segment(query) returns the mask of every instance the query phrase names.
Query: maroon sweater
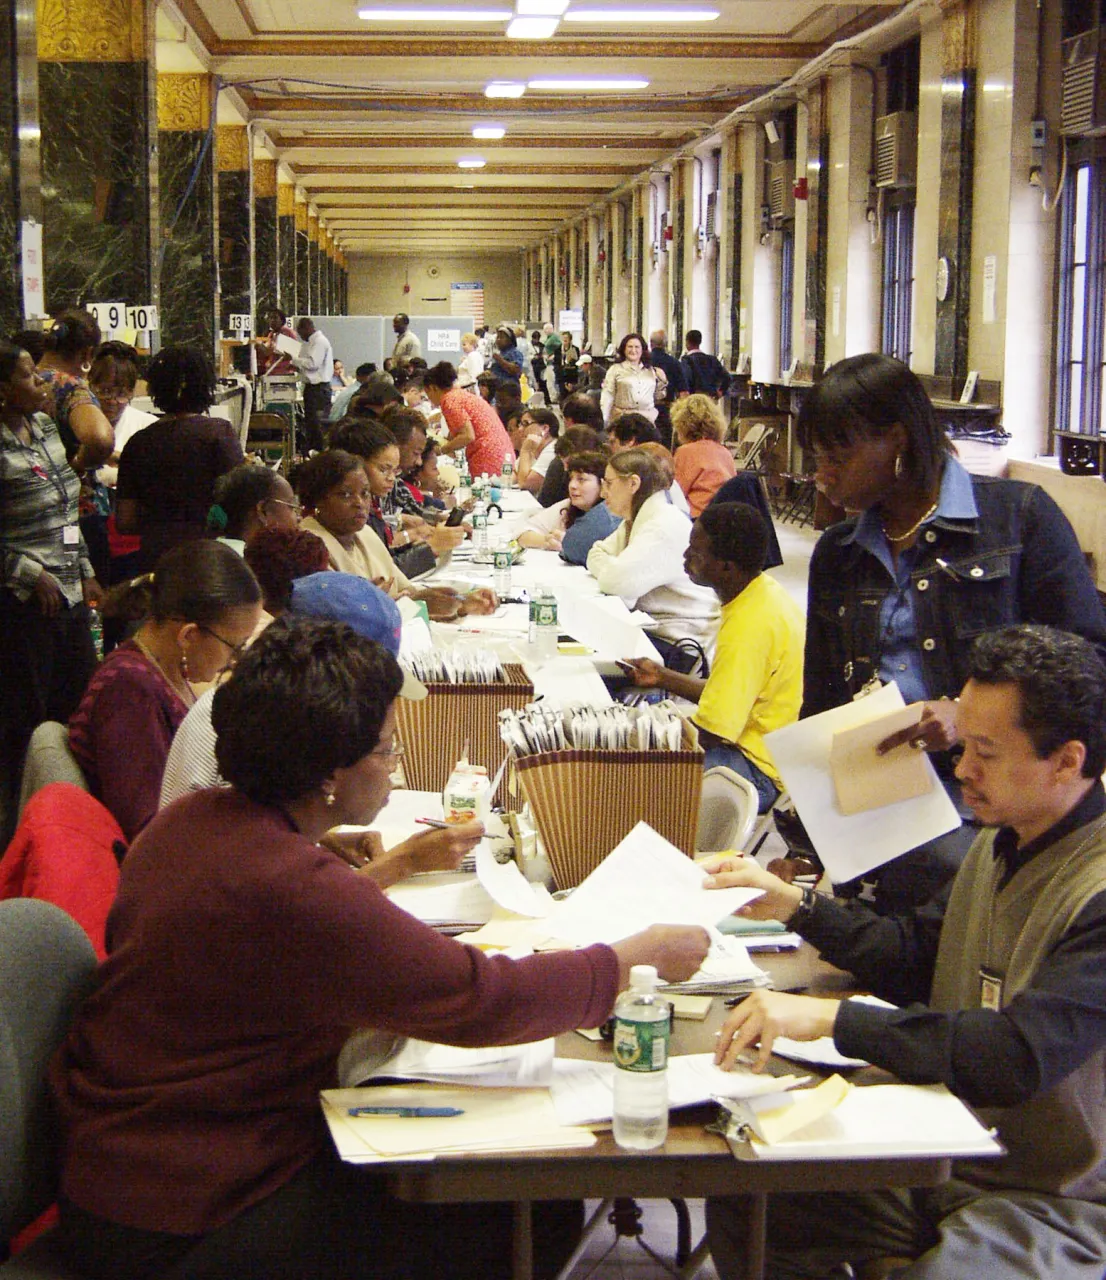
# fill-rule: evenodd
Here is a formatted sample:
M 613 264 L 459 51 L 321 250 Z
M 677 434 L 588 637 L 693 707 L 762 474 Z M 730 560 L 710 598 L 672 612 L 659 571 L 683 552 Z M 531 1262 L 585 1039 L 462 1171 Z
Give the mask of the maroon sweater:
M 298 833 L 284 815 L 227 790 L 197 792 L 160 812 L 128 852 L 107 931 L 108 954 L 98 984 L 51 1068 L 63 1129 L 62 1192 L 81 1208 L 128 1226 L 184 1234 L 208 1232 L 277 1189 L 329 1142 L 317 1093 L 336 1084 L 335 1059 L 349 1029 L 365 1025 L 461 1046 L 525 1043 L 606 1019 L 617 994 L 617 958 L 606 945 L 515 961 L 491 957 L 438 934 L 389 902 L 373 882 Z

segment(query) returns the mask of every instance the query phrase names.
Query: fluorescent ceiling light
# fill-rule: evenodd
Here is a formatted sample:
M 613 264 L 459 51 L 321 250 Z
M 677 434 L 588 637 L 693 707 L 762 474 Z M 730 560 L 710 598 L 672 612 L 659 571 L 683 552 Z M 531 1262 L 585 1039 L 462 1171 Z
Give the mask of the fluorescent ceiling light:
M 503 138 L 506 132 L 506 127 L 499 125 L 479 125 L 472 128 L 472 136 L 474 139 L 491 140 L 497 140 Z
M 527 87 L 534 90 L 552 90 L 615 91 L 645 89 L 651 84 L 647 79 L 624 77 L 611 77 L 597 78 L 579 77 L 567 78 L 538 78 L 527 81 Z
M 509 24 L 506 30 L 507 38 L 524 39 L 547 39 L 553 35 L 559 24 L 559 17 L 534 16 L 528 17 L 515 17 Z
M 568 22 L 603 24 L 641 23 L 654 22 L 678 24 L 682 23 L 705 22 L 716 20 L 720 15 L 720 10 L 705 8 L 672 9 L 671 8 L 650 8 L 600 9 L 579 8 L 571 10 L 564 15 L 564 20 Z
M 563 15 L 569 4 L 569 0 L 516 0 L 515 13 L 521 16 L 558 16 Z
M 363 8 L 358 11 L 359 18 L 368 21 L 415 22 L 439 22 L 470 23 L 496 22 L 510 19 L 513 15 L 510 9 L 469 10 L 459 6 L 447 8 Z
M 458 167 L 464 169 L 477 169 L 485 167 L 486 163 L 485 159 L 481 157 L 464 157 L 458 160 Z
M 485 96 L 492 98 L 521 98 L 527 89 L 525 83 L 496 81 L 488 83 L 485 88 Z

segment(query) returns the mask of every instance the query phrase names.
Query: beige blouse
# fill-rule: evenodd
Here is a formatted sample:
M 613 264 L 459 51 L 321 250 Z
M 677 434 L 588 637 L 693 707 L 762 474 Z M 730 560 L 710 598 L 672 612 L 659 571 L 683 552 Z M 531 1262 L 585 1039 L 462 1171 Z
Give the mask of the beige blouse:
M 404 592 L 414 590 L 413 585 L 396 565 L 384 544 L 370 527 L 366 527 L 355 535 L 353 548 L 346 549 L 337 538 L 313 517 L 309 517 L 301 522 L 300 528 L 310 532 L 321 538 L 327 548 L 332 569 L 370 579 L 391 579 L 390 595 L 394 598 Z

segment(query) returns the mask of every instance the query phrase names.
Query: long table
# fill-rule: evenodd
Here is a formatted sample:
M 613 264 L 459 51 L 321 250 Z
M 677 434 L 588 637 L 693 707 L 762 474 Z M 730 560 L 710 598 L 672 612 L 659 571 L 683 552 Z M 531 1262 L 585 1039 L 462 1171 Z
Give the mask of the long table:
M 746 1259 L 745 1280 L 761 1280 L 764 1273 L 767 1196 L 774 1192 L 862 1191 L 904 1186 L 933 1186 L 949 1180 L 952 1160 L 941 1155 L 854 1160 L 761 1161 L 736 1159 L 723 1139 L 703 1127 L 712 1116 L 711 1106 L 674 1112 L 665 1145 L 652 1153 L 621 1151 L 609 1133 L 602 1133 L 594 1148 L 441 1158 L 428 1163 L 390 1164 L 385 1170 L 392 1195 L 409 1202 L 470 1203 L 510 1200 L 514 1206 L 512 1273 L 514 1280 L 532 1280 L 531 1202 L 546 1199 L 678 1198 L 728 1195 L 746 1197 L 751 1247 Z M 819 960 L 811 947 L 805 945 L 799 952 L 758 957 L 781 988 L 803 983 L 822 995 L 850 990 L 850 977 Z M 713 1048 L 714 1036 L 727 1011 L 716 997 L 710 1019 L 703 1023 L 675 1021 L 672 1050 L 677 1053 L 705 1052 Z M 611 1052 L 573 1033 L 559 1038 L 556 1049 L 559 1056 L 599 1058 Z M 773 1059 L 780 1070 L 794 1068 Z

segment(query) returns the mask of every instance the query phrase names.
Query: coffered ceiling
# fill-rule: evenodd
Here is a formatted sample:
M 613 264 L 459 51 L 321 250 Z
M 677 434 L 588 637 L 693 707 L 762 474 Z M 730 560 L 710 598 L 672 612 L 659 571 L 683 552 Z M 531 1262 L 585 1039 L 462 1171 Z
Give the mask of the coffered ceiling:
M 899 4 L 825 5 L 813 0 L 573 0 L 552 39 L 510 39 L 507 16 L 495 21 L 364 21 L 354 0 L 165 0 L 166 15 L 185 22 L 199 43 L 202 61 L 233 90 L 346 252 L 471 249 L 513 251 L 531 244 L 612 190 L 667 158 L 679 145 L 708 134 L 727 113 L 785 79 L 835 40 L 864 29 L 892 12 Z M 583 76 L 646 79 L 644 90 L 564 91 L 528 87 L 521 98 L 489 99 L 486 84 Z M 711 22 L 570 22 L 573 9 L 702 9 L 708 5 L 721 13 Z M 360 7 L 449 8 L 513 10 L 516 0 L 361 0 Z M 472 127 L 492 123 L 506 128 L 501 140 L 473 140 Z M 462 158 L 482 158 L 481 169 L 458 169 Z

